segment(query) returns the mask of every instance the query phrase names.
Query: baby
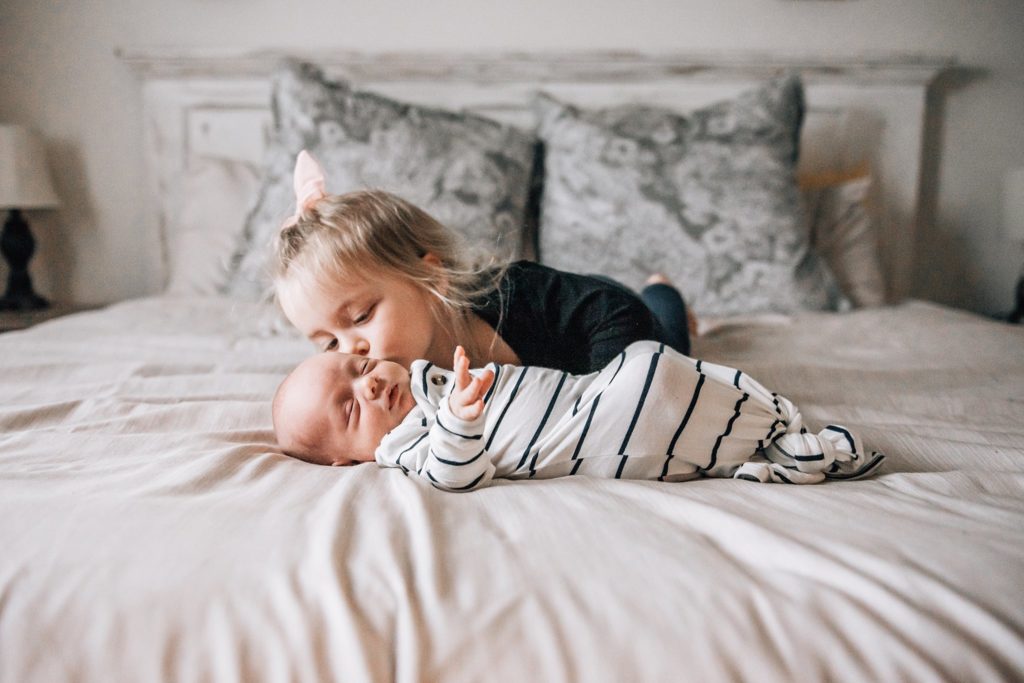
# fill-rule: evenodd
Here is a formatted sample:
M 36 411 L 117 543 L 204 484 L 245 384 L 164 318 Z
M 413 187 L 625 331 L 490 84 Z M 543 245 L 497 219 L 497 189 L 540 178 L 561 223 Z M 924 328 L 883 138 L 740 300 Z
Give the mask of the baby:
M 421 476 L 442 490 L 465 491 L 484 487 L 494 479 L 549 478 L 579 474 L 599 477 L 680 481 L 706 476 L 739 478 L 763 482 L 818 483 L 828 478 L 848 479 L 872 474 L 885 456 L 865 452 L 858 438 L 842 427 L 831 425 L 814 435 L 803 428 L 800 412 L 790 401 L 769 391 L 741 371 L 689 358 L 658 342 L 634 342 L 602 370 L 584 376 L 531 366 L 493 364 L 473 371 L 462 347 L 456 348 L 452 372 L 422 360 L 413 361 L 411 372 L 393 362 L 340 353 L 320 353 L 305 360 L 282 382 L 273 400 L 273 421 L 278 440 L 286 454 L 317 464 L 346 465 L 371 461 Z

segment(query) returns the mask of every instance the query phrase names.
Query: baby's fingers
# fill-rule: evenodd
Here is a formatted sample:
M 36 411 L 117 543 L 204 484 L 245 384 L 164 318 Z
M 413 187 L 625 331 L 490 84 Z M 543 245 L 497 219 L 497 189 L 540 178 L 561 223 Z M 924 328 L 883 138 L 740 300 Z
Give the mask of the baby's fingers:
M 460 418 L 467 420 L 475 420 L 484 412 L 484 404 L 482 400 L 479 399 L 463 407 L 461 413 Z
M 454 354 L 453 363 L 453 369 L 455 374 L 456 388 L 463 391 L 470 383 L 472 378 L 469 372 L 469 360 L 462 346 L 457 346 Z
M 493 370 L 489 369 L 475 379 L 478 383 L 477 392 L 477 396 L 481 396 L 485 394 L 493 384 L 495 377 Z

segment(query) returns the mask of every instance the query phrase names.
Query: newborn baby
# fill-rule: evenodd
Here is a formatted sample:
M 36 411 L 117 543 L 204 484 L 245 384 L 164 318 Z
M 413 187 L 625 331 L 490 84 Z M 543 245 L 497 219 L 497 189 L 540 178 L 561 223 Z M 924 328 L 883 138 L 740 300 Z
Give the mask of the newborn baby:
M 339 353 L 320 353 L 305 360 L 280 384 L 273 402 L 273 422 L 279 443 L 286 454 L 315 464 L 346 465 L 372 461 L 419 475 L 444 490 L 465 491 L 483 487 L 494 479 L 554 478 L 578 474 L 601 477 L 682 481 L 705 476 L 739 478 L 763 482 L 816 483 L 828 478 L 847 479 L 872 474 L 885 456 L 864 451 L 859 439 L 846 429 L 832 424 L 815 435 L 805 431 L 798 408 L 738 370 L 689 358 L 658 342 L 634 342 L 602 370 L 583 376 L 537 367 L 493 364 L 472 372 L 463 348 L 456 348 L 452 372 L 422 360 L 414 361 L 411 372 L 393 362 Z

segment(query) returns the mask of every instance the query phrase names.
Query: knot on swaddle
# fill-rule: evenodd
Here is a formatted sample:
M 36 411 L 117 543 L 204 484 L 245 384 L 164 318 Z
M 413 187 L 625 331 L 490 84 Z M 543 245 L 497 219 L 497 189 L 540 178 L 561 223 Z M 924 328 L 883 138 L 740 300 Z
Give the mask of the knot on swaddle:
M 792 403 L 782 400 L 780 408 L 787 425 L 785 432 L 775 438 L 763 451 L 763 455 L 741 465 L 733 477 L 763 482 L 788 483 L 818 483 L 827 479 L 853 479 L 866 476 L 874 471 L 884 458 L 881 453 L 865 451 L 859 437 L 841 425 L 829 425 L 816 434 L 806 431 L 803 425 L 802 416 Z

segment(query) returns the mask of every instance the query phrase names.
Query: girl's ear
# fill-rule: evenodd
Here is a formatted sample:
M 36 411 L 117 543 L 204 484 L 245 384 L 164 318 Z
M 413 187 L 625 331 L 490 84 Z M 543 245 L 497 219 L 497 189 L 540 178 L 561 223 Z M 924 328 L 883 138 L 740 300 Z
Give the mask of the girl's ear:
M 430 251 L 420 258 L 425 263 L 436 270 L 438 275 L 437 280 L 439 290 L 444 294 L 447 294 L 448 282 L 447 272 L 445 269 L 441 259 Z

